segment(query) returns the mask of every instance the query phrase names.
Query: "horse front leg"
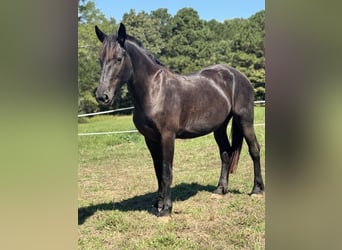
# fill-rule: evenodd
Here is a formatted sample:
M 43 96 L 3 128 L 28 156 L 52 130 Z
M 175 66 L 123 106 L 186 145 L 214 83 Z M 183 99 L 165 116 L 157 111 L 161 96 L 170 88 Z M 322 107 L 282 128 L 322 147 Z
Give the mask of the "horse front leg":
M 163 206 L 161 210 L 158 214 L 158 217 L 165 216 L 169 216 L 171 215 L 172 207 L 171 190 L 172 178 L 172 166 L 173 164 L 174 150 L 175 134 L 171 132 L 165 132 L 167 133 L 162 133 L 162 154 L 163 158 L 162 163 L 161 189 L 161 193 L 163 198 Z
M 156 142 L 145 137 L 145 141 L 148 148 L 152 157 L 156 176 L 157 177 L 158 185 L 157 201 L 154 205 L 158 210 L 159 211 L 163 208 L 164 200 L 164 199 L 162 191 L 162 169 L 163 165 L 162 148 L 161 143 Z

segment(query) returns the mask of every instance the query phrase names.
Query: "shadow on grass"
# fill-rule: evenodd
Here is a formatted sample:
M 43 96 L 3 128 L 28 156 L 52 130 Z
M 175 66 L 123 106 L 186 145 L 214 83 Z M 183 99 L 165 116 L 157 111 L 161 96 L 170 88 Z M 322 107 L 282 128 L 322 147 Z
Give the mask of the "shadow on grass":
M 156 192 L 152 192 L 137 196 L 118 202 L 101 203 L 99 204 L 82 207 L 78 209 L 78 224 L 80 225 L 84 223 L 86 219 L 93 215 L 97 211 L 111 210 L 128 211 L 147 211 L 152 214 L 156 214 L 156 209 L 152 205 L 156 199 Z M 177 185 L 171 189 L 172 197 L 172 201 L 184 201 L 190 198 L 198 193 L 198 192 L 203 191 L 213 192 L 216 187 L 211 185 L 201 185 L 197 183 L 185 184 L 187 183 L 182 183 Z M 239 192 L 234 190 L 234 193 Z

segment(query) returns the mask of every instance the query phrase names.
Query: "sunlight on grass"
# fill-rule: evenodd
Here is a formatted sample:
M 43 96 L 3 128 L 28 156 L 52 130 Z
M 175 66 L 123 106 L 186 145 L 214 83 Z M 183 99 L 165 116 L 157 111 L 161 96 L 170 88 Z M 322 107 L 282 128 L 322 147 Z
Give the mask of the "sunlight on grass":
M 157 183 L 151 158 L 142 136 L 138 133 L 129 134 L 92 136 L 79 136 L 79 230 L 80 234 L 79 243 L 79 249 L 259 249 L 265 249 L 265 197 L 252 198 L 246 194 L 251 191 L 253 184 L 253 165 L 248 153 L 246 145 L 243 146 L 237 173 L 230 176 L 229 189 L 231 193 L 218 198 L 211 195 L 217 184 L 220 171 L 220 160 L 217 146 L 212 134 L 191 140 L 176 140 L 174 167 L 174 176 L 172 188 L 172 195 L 174 202 L 171 222 L 161 223 L 155 215 L 156 211 L 152 206 L 157 188 Z M 86 123 L 79 123 L 79 133 L 99 131 L 115 131 L 135 129 L 132 120 L 132 116 L 100 116 L 89 119 Z M 261 160 L 263 176 L 265 171 L 265 140 L 264 125 L 254 127 L 261 147 Z M 256 107 L 255 112 L 255 124 L 264 124 L 264 107 Z

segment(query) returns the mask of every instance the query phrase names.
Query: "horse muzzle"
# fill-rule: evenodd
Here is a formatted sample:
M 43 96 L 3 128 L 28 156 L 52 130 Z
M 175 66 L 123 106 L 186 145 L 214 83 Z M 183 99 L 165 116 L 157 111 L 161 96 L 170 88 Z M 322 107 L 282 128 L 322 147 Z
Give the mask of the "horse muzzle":
M 111 105 L 113 103 L 113 99 L 115 98 L 109 96 L 111 95 L 107 92 L 104 92 L 100 94 L 97 91 L 96 94 L 96 100 L 100 105 L 107 106 Z

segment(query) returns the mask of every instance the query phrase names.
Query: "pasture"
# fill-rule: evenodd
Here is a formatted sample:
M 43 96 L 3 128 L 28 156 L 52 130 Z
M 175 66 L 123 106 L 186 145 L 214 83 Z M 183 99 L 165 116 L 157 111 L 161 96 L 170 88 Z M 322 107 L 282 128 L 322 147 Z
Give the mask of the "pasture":
M 145 144 L 143 136 L 137 133 L 89 136 L 79 136 L 79 157 L 78 184 L 79 188 L 78 203 L 79 249 L 265 249 L 265 194 L 261 197 L 248 197 L 253 185 L 253 165 L 244 142 L 236 174 L 230 175 L 229 182 L 229 194 L 221 197 L 212 195 L 212 191 L 216 188 L 220 172 L 220 159 L 217 146 L 212 134 L 189 140 L 176 140 L 174 162 L 172 191 L 173 205 L 172 219 L 166 222 L 156 217 L 156 212 L 152 205 L 156 197 L 157 183 L 150 154 Z M 97 116 L 89 119 L 82 119 L 78 126 L 78 133 L 129 130 L 135 129 L 131 116 Z M 255 131 L 261 147 L 261 159 L 262 171 L 265 182 L 265 125 L 260 125 L 265 123 L 265 107 L 255 107 Z

